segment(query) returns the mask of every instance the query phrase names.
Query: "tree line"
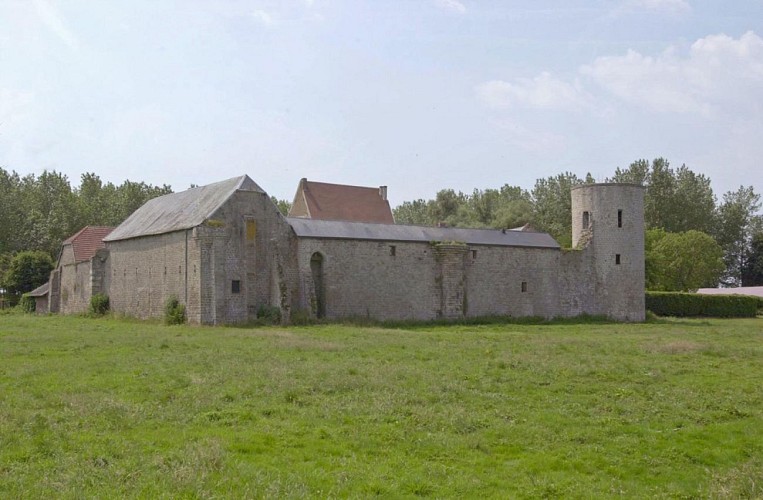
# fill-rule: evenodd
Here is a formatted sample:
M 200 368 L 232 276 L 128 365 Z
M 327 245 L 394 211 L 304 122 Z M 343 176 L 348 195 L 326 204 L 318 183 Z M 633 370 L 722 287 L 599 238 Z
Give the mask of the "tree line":
M 759 214 L 761 199 L 751 185 L 727 192 L 719 199 L 714 195 L 709 177 L 694 172 L 685 165 L 673 169 L 665 158 L 651 160 L 637 160 L 624 169 L 619 168 L 604 182 L 633 183 L 645 186 L 645 203 L 647 287 L 656 290 L 693 290 L 700 287 L 752 285 L 763 285 L 763 216 Z M 583 178 L 569 171 L 554 176 L 538 179 L 531 190 L 509 185 L 465 193 L 447 189 L 439 191 L 434 199 L 406 201 L 394 209 L 395 221 L 402 224 L 433 225 L 442 223 L 456 227 L 514 228 L 529 224 L 538 230 L 550 233 L 563 246 L 571 246 L 571 210 L 570 191 L 573 186 L 595 182 L 589 173 Z
M 57 255 L 63 240 L 74 234 L 84 226 L 117 226 L 133 212 L 151 198 L 172 192 L 169 185 L 155 186 L 141 182 L 125 181 L 119 185 L 103 181 L 94 173 L 82 174 L 79 186 L 73 187 L 66 175 L 53 171 L 45 171 L 38 176 L 32 174 L 21 177 L 18 173 L 0 168 L 0 289 L 7 289 L 12 292 L 26 292 L 40 284 L 39 279 L 52 264 Z

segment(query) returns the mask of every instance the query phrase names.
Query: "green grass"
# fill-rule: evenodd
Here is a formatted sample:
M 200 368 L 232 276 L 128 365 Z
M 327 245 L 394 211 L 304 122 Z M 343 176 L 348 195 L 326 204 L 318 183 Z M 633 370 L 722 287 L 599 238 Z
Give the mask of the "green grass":
M 178 497 L 183 498 L 262 497 L 613 497 L 726 498 L 763 497 L 763 320 L 668 320 L 639 324 L 587 323 L 419 326 L 402 329 L 337 325 L 253 329 L 170 326 L 106 318 L 44 317 L 0 314 L 0 498 Z

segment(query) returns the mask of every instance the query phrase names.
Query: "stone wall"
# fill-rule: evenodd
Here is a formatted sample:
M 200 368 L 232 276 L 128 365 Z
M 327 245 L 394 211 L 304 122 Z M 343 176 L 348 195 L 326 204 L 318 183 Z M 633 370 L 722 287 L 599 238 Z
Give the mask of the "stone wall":
M 284 321 L 288 321 L 293 304 L 298 300 L 298 277 L 294 237 L 290 227 L 267 194 L 249 191 L 238 191 L 211 217 L 207 224 L 199 228 L 199 236 L 202 250 L 201 257 L 204 270 L 202 300 L 204 312 L 202 323 L 241 323 L 255 319 L 259 310 L 265 307 L 280 309 Z
M 60 301 L 59 312 L 66 314 L 74 314 L 83 313 L 88 310 L 90 299 L 92 295 L 91 279 L 91 264 L 89 260 L 83 262 L 66 264 L 59 267 L 60 273 Z
M 429 320 L 438 317 L 438 312 L 441 308 L 440 285 L 436 280 L 439 272 L 432 245 L 425 243 L 414 243 L 356 240 L 300 238 L 298 244 L 299 266 L 302 290 L 300 308 L 316 314 L 316 300 L 310 264 L 312 255 L 317 252 L 322 255 L 323 288 L 325 296 L 325 316 L 330 319 L 353 317 L 368 317 L 380 320 L 397 319 Z
M 593 250 L 589 245 L 585 247 L 571 250 L 567 249 L 560 252 L 559 259 L 557 286 L 559 301 L 559 309 L 558 316 L 567 317 L 572 317 L 584 314 L 590 315 L 598 314 L 595 308 L 594 300 L 596 285 L 596 277 L 594 273 Z
M 192 237 L 192 230 L 183 230 L 165 234 L 108 242 L 109 260 L 104 263 L 103 272 L 108 274 L 108 293 L 112 311 L 140 318 L 158 318 L 163 316 L 164 306 L 169 297 L 174 296 L 182 303 L 186 305 L 186 311 L 189 321 L 198 323 L 201 319 L 199 293 L 200 286 L 199 249 L 198 241 Z
M 467 257 L 467 316 L 539 316 L 548 318 L 559 315 L 558 304 L 557 278 L 559 265 L 559 250 L 555 249 L 514 247 L 472 246 Z
M 579 279 L 586 279 L 587 275 L 594 279 L 593 313 L 608 316 L 614 319 L 626 321 L 643 321 L 645 316 L 644 221 L 644 190 L 641 186 L 629 184 L 594 184 L 572 188 L 572 215 L 573 245 L 582 246 L 584 240 L 590 240 L 585 244 L 592 254 L 588 273 L 581 274 Z
M 496 315 L 553 317 L 559 314 L 557 284 L 559 250 L 553 249 L 476 246 L 406 242 L 300 238 L 299 243 L 299 261 L 304 295 L 300 306 L 316 314 L 316 300 L 310 264 L 312 255 L 320 252 L 323 262 L 323 283 L 327 318 L 366 317 L 378 319 L 413 319 L 422 320 Z

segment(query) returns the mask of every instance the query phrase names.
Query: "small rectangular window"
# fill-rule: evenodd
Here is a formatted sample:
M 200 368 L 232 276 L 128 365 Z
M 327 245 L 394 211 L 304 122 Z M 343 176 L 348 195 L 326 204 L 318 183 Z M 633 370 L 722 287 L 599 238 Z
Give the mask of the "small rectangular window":
M 389 255 L 391 256 L 395 256 L 396 254 L 396 246 L 392 245 L 390 245 L 389 248 Z
M 582 222 L 582 226 L 583 230 L 585 230 L 589 228 L 590 222 L 590 214 L 588 211 L 584 211 L 583 214 Z
M 618 228 L 622 228 L 622 218 L 623 212 L 622 210 L 618 210 Z
M 477 255 L 477 250 L 473 250 L 471 251 L 472 257 L 472 259 L 476 259 Z
M 621 263 L 621 256 L 620 254 L 616 254 L 615 259 L 615 263 L 616 265 L 620 265 Z
M 521 281 L 521 292 L 523 293 L 527 292 L 527 282 L 523 281 L 522 283 Z
M 234 294 L 239 294 L 240 292 L 240 280 L 233 280 L 232 283 L 231 292 Z

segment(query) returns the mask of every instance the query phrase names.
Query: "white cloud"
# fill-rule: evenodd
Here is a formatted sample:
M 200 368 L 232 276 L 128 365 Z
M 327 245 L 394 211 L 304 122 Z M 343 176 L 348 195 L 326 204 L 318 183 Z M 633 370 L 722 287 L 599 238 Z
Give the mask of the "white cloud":
M 262 10 L 254 10 L 250 15 L 253 20 L 258 23 L 264 26 L 269 26 L 273 25 L 275 21 L 272 16 L 268 13 Z
M 435 5 L 443 9 L 460 14 L 464 14 L 467 10 L 464 4 L 457 0 L 434 0 Z
M 488 81 L 477 86 L 476 90 L 479 97 L 488 106 L 496 108 L 523 107 L 542 109 L 572 109 L 581 107 L 586 102 L 586 95 L 575 85 L 553 77 L 548 72 L 544 72 L 534 78 L 518 78 L 511 82 L 499 80 Z
M 34 0 L 34 5 L 38 15 L 45 26 L 49 29 L 62 41 L 69 47 L 74 50 L 78 49 L 79 44 L 75 36 L 68 28 L 63 19 L 52 5 L 45 0 Z
M 627 0 L 618 10 L 626 12 L 638 10 L 645 10 L 658 12 L 677 13 L 691 12 L 691 6 L 687 0 Z
M 631 49 L 623 56 L 599 57 L 592 64 L 580 67 L 580 72 L 611 94 L 624 101 L 648 107 L 652 111 L 713 113 L 721 110 L 744 109 L 763 100 L 763 40 L 753 32 L 747 32 L 738 39 L 723 35 L 711 35 L 696 41 L 690 48 L 687 54 L 682 56 L 676 48 L 672 47 L 655 57 L 643 55 Z

